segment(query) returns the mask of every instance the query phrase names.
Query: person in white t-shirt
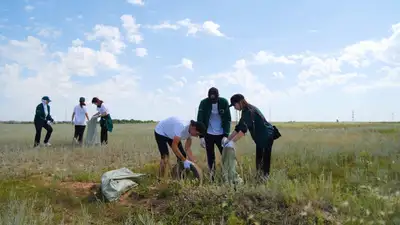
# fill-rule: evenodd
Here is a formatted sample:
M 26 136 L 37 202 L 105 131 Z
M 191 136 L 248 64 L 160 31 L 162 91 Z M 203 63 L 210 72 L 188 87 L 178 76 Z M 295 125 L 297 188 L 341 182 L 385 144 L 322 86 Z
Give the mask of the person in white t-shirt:
M 159 122 L 156 126 L 154 131 L 155 137 L 159 151 L 161 156 L 160 165 L 160 175 L 165 177 L 166 173 L 166 166 L 170 167 L 169 164 L 169 150 L 167 144 L 171 147 L 172 151 L 175 153 L 178 162 L 183 160 L 184 168 L 189 168 L 194 160 L 191 150 L 192 138 L 190 137 L 197 137 L 205 133 L 206 129 L 204 124 L 193 120 L 185 122 L 176 117 L 169 117 Z M 183 148 L 181 141 L 185 139 L 185 148 Z M 188 153 L 186 156 L 186 152 Z
M 84 97 L 80 97 L 79 102 L 79 104 L 74 107 L 74 110 L 72 116 L 72 122 L 75 126 L 74 138 L 77 143 L 82 144 L 83 135 L 86 127 L 86 119 L 89 120 L 89 117 L 87 111 Z
M 104 145 L 108 144 L 108 132 L 112 132 L 113 128 L 113 123 L 108 109 L 103 102 L 103 101 L 96 97 L 95 96 L 92 100 L 92 104 L 95 104 L 97 107 L 97 113 L 92 116 L 96 117 L 100 117 L 100 125 L 101 129 L 100 140 L 102 145 Z

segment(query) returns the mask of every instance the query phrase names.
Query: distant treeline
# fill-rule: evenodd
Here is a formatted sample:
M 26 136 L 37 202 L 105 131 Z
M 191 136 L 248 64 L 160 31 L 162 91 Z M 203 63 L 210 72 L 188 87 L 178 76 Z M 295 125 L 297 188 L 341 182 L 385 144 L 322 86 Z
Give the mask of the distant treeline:
M 158 121 L 148 120 L 141 120 L 129 119 L 131 120 L 125 119 L 113 119 L 113 123 L 116 124 L 136 124 L 155 123 Z M 1 123 L 6 124 L 33 124 L 33 121 L 0 121 Z M 72 122 L 70 121 L 56 121 L 56 123 L 61 124 L 69 124 Z

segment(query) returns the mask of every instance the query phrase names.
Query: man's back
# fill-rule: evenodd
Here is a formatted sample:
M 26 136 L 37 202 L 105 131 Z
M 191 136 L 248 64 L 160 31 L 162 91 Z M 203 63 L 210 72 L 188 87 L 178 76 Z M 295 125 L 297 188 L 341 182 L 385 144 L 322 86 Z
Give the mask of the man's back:
M 155 132 L 163 136 L 165 136 L 173 140 L 174 136 L 178 136 L 182 139 L 185 139 L 189 136 L 185 134 L 189 134 L 188 131 L 184 133 L 184 129 L 187 128 L 188 123 L 176 117 L 170 117 L 161 121 L 157 124 L 155 128 Z

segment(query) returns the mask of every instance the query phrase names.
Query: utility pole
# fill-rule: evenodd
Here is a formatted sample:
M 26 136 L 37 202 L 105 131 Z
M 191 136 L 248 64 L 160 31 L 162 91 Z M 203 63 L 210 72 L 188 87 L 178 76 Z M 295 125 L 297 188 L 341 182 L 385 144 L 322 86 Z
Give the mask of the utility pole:
M 67 116 L 67 108 L 65 108 L 65 121 L 67 122 L 68 121 Z
M 354 123 L 355 119 L 355 114 L 353 109 L 352 111 L 352 120 Z

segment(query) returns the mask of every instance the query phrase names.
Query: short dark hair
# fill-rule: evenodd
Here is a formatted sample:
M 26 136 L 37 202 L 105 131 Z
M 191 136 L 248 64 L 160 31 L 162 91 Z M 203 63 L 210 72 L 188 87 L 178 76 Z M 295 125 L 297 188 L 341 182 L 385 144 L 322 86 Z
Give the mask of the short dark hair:
M 201 134 L 199 135 L 204 135 L 206 131 L 206 127 L 204 123 L 192 120 L 190 121 L 190 125 L 196 127 L 196 130 Z

